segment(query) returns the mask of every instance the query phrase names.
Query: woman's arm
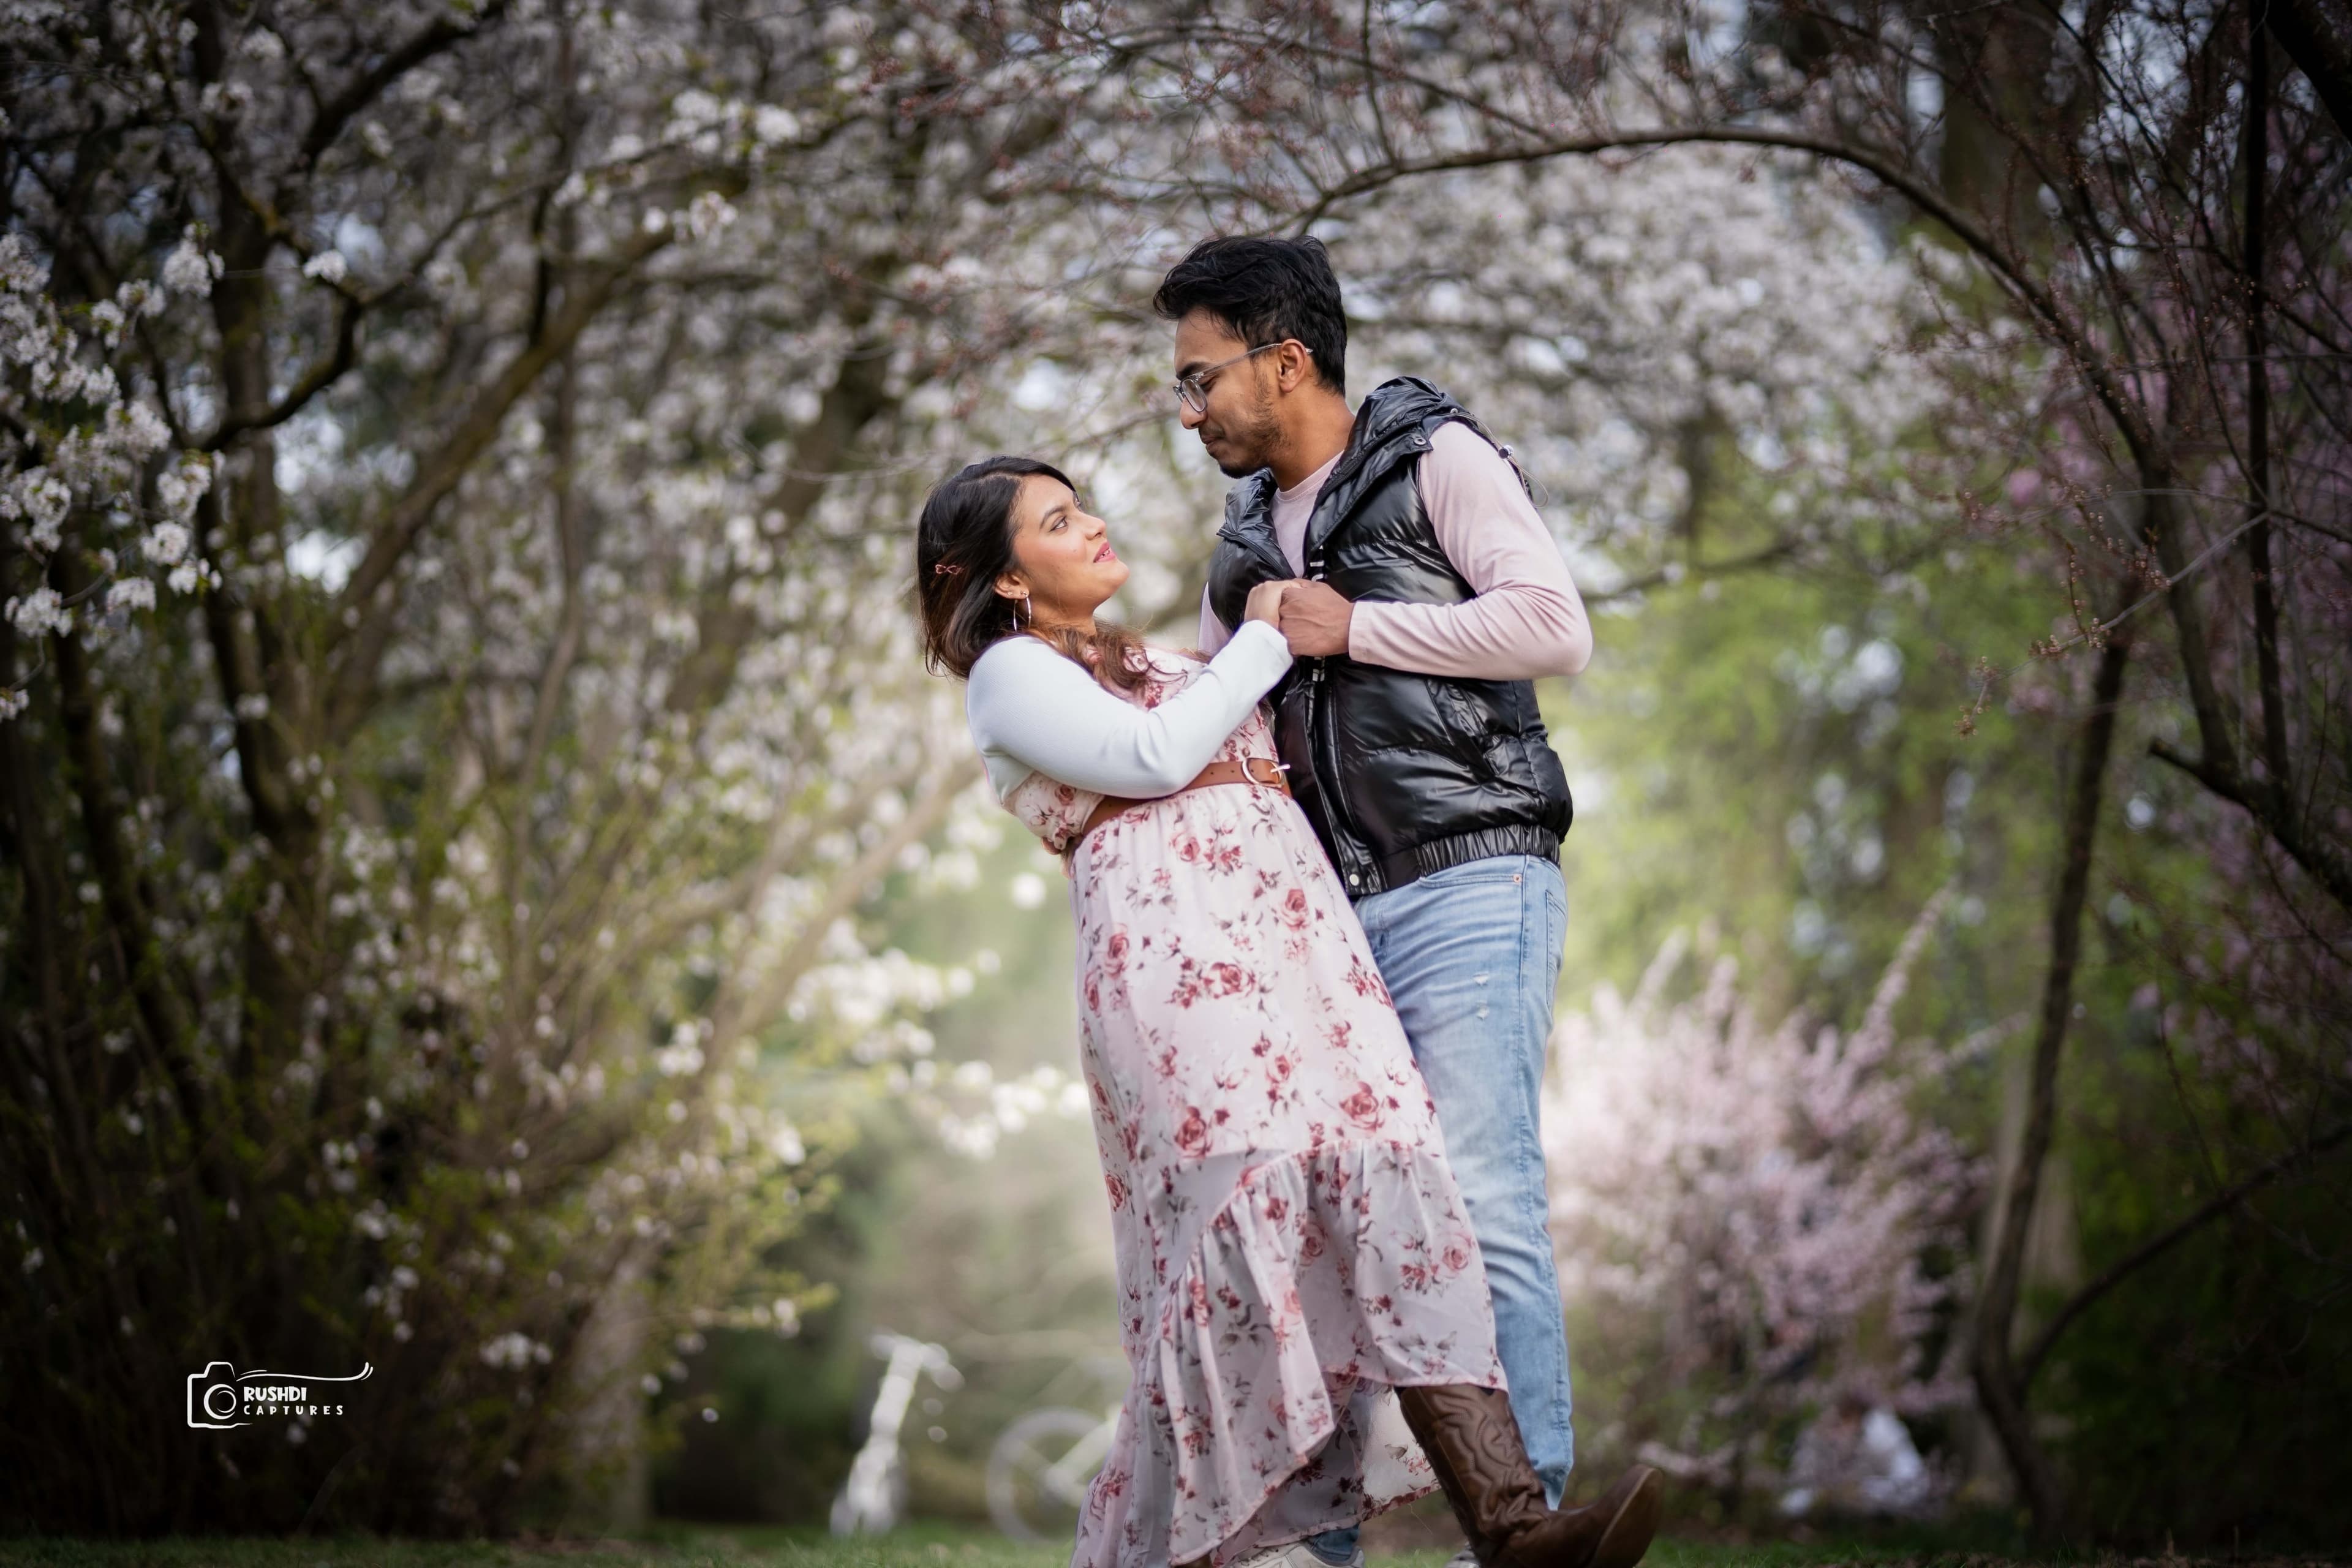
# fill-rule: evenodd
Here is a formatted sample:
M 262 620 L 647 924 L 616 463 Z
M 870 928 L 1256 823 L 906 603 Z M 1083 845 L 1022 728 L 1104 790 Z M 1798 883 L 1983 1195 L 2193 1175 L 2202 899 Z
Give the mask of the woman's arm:
M 1264 621 L 1248 622 L 1182 690 L 1148 710 L 1107 690 L 1083 668 L 1034 637 L 1011 638 L 990 648 L 971 669 L 967 694 L 968 719 L 983 752 L 1000 752 L 1055 780 L 1079 789 L 1133 798 L 1152 798 L 1177 791 L 1201 771 L 1288 667 L 1292 659 L 1281 633 Z

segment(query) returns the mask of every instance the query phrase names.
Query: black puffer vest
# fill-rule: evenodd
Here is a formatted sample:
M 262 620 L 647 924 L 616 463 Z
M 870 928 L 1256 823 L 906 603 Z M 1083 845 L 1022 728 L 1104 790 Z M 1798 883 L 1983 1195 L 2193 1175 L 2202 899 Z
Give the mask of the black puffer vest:
M 1516 853 L 1555 858 L 1573 812 L 1566 778 L 1539 718 L 1532 682 L 1451 679 L 1395 670 L 1336 656 L 1298 660 L 1274 693 L 1276 742 L 1296 795 L 1353 898 L 1360 899 L 1465 861 Z M 1455 605 L 1474 593 L 1440 547 L 1420 497 L 1416 466 L 1439 426 L 1456 420 L 1486 436 L 1463 408 L 1426 381 L 1409 376 L 1384 383 L 1363 401 L 1348 446 L 1318 495 L 1304 542 L 1306 574 L 1351 600 Z M 1229 628 L 1240 626 L 1248 592 L 1262 580 L 1292 575 L 1272 529 L 1273 475 L 1264 469 L 1234 487 L 1209 574 L 1210 606 Z

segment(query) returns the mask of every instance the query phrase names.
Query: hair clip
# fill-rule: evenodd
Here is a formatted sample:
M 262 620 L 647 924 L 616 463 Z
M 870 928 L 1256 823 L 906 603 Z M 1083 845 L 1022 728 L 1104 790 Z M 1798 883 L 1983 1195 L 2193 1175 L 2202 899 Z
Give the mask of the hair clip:
M 939 563 L 934 565 L 934 575 L 960 575 L 963 569 L 961 565 L 944 563 Z

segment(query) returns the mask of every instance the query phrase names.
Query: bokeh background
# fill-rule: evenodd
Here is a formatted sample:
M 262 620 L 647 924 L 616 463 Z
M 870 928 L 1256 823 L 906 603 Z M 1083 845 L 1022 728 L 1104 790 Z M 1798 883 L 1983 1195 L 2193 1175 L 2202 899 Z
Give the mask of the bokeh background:
M 1066 466 L 1136 567 L 1117 614 L 1185 645 L 1225 485 L 1174 420 L 1158 275 L 1208 233 L 1315 233 L 1347 287 L 1351 392 L 1410 373 L 1449 388 L 1517 452 L 1596 619 L 1595 660 L 1541 696 L 1574 789 L 1570 932 L 1546 1120 L 1584 1463 L 1665 1468 L 1680 1529 L 1752 1535 L 1858 1526 L 2275 1550 L 2342 1542 L 2352 1521 L 2352 1092 L 2347 212 L 2352 41 L 2324 5 L 1748 4 L 975 5 L 121 3 L 0 17 L 0 1170 L 10 1203 L 0 1261 L 0 1520 L 47 1532 L 604 1533 L 669 1520 L 821 1525 L 866 1433 L 883 1330 L 940 1344 L 961 1375 L 917 1386 L 903 1437 L 911 1514 L 984 1526 L 990 1447 L 1024 1412 L 1117 1398 L 1107 1218 L 1076 1068 L 1063 874 L 985 796 L 952 683 L 924 672 L 907 609 L 913 516 L 957 462 L 1010 449 Z M 187 1379 L 211 1363 L 375 1370 L 347 1414 L 198 1431 L 183 1421 Z

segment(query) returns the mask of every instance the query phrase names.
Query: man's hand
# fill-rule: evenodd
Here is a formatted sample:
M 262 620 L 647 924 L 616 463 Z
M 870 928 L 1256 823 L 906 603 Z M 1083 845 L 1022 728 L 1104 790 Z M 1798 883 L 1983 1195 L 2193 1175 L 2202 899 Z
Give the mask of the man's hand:
M 1294 657 L 1328 657 L 1347 654 L 1353 603 L 1322 583 L 1301 580 L 1287 584 L 1280 604 L 1279 626 Z

